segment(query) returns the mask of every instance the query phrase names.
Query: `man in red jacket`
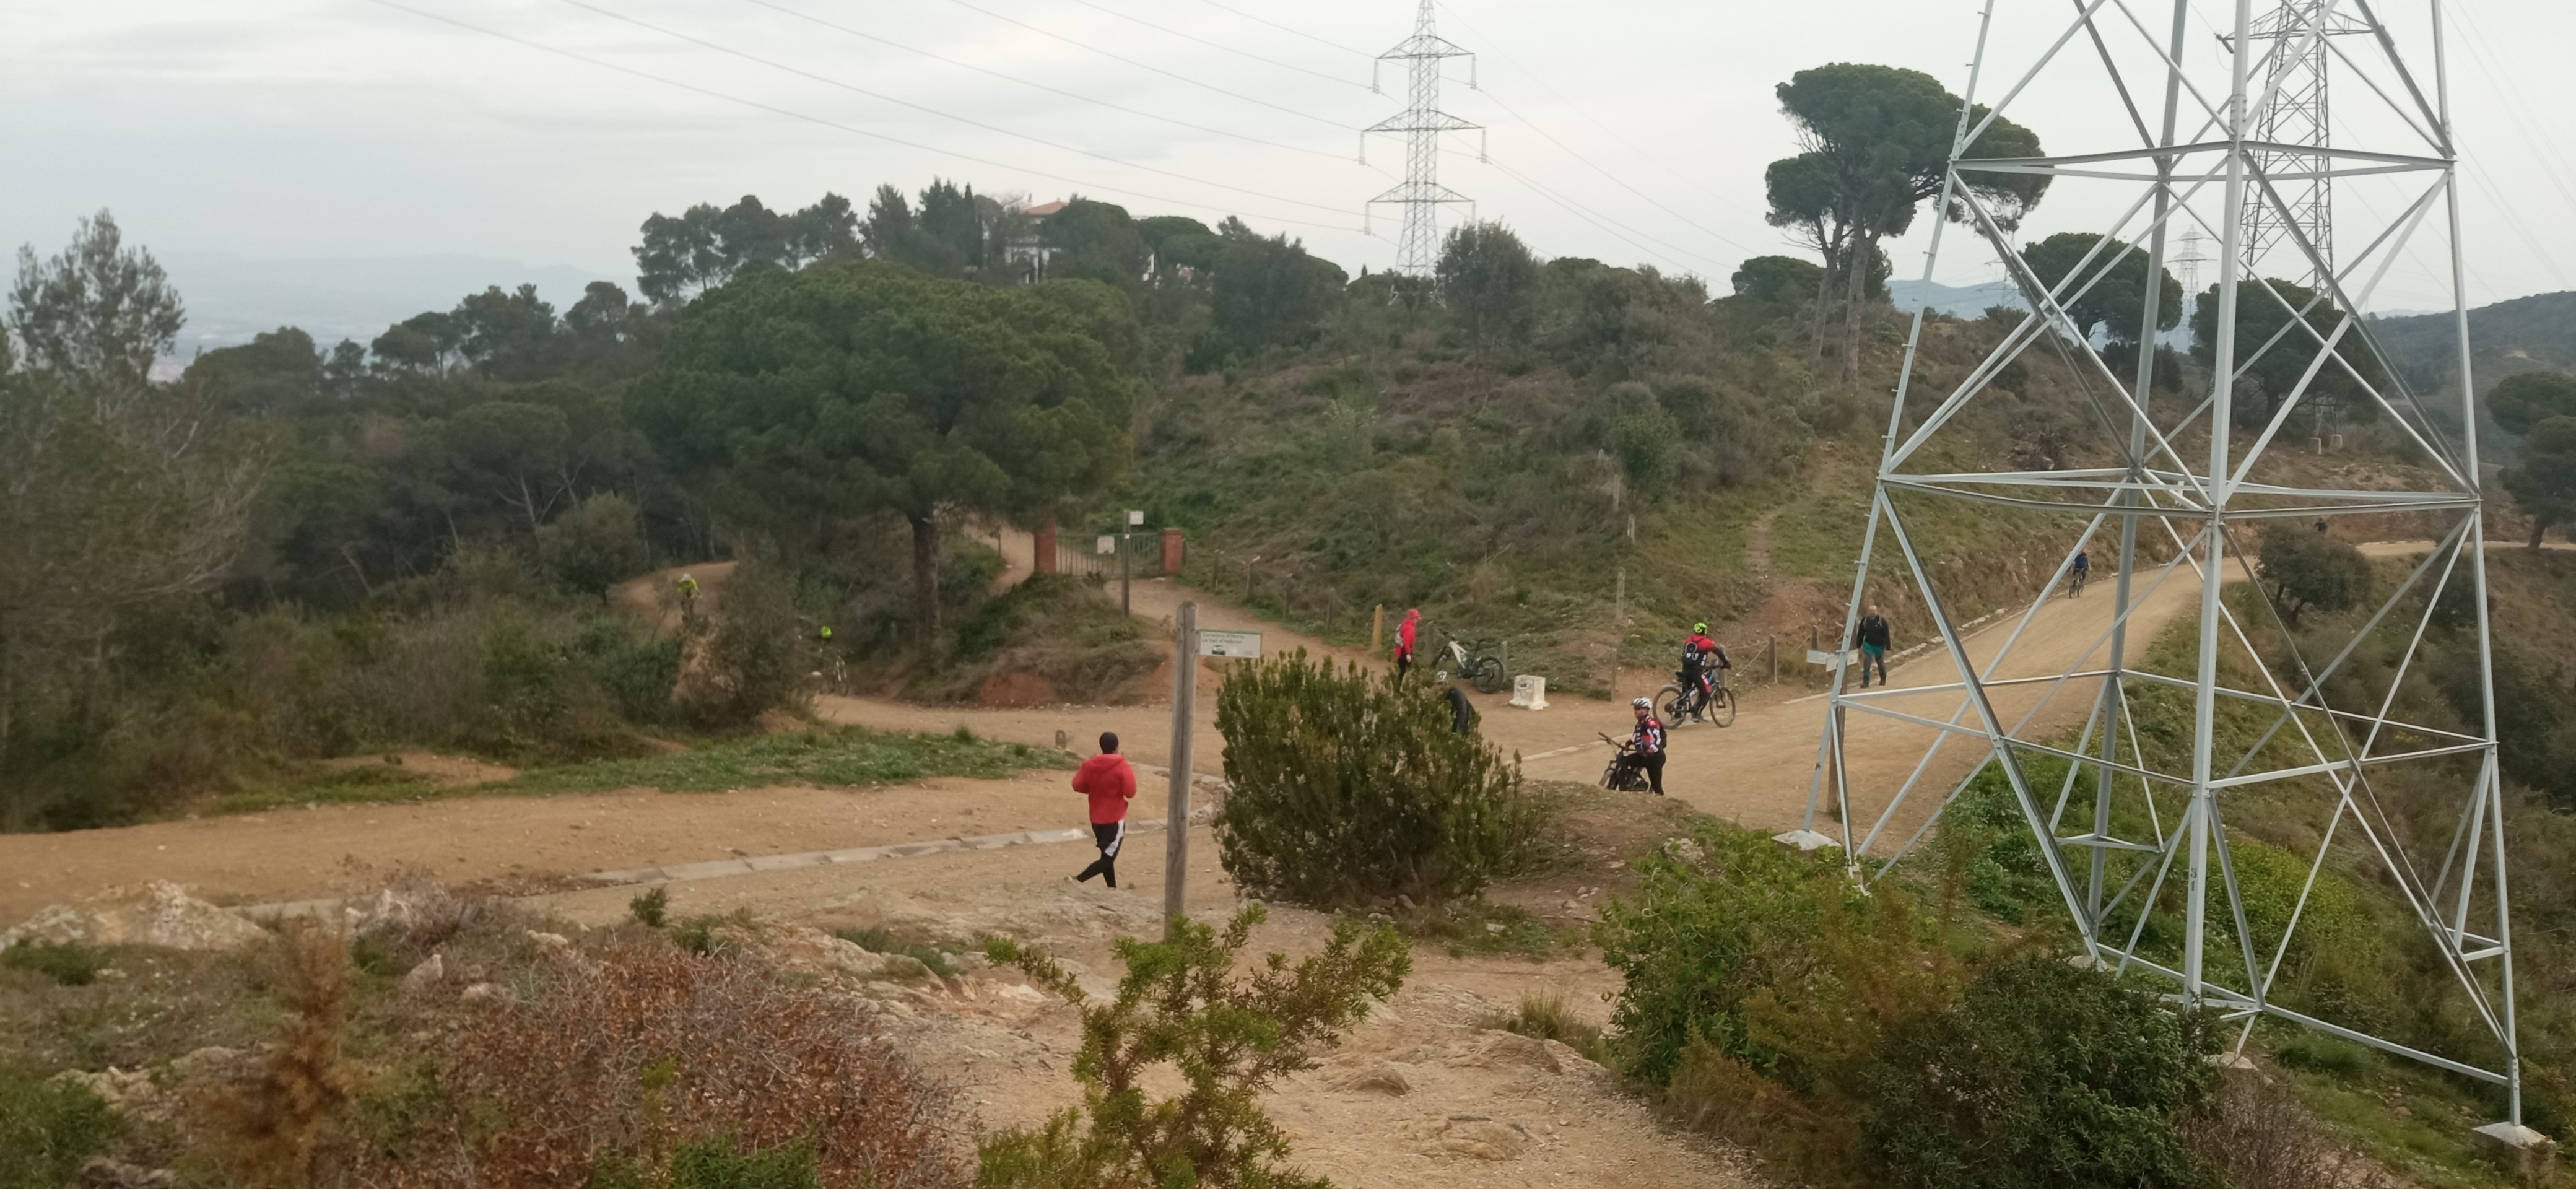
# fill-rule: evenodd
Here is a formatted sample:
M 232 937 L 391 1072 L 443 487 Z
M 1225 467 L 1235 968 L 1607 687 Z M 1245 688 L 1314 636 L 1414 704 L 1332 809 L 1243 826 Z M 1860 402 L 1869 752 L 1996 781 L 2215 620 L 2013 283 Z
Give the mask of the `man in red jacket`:
M 1115 733 L 1105 732 L 1099 738 L 1100 753 L 1082 763 L 1072 780 L 1072 789 L 1088 795 L 1090 819 L 1100 857 L 1075 877 L 1078 883 L 1100 874 L 1108 888 L 1117 888 L 1114 863 L 1122 843 L 1128 803 L 1137 793 L 1135 773 L 1124 757 L 1118 754 L 1119 740 Z

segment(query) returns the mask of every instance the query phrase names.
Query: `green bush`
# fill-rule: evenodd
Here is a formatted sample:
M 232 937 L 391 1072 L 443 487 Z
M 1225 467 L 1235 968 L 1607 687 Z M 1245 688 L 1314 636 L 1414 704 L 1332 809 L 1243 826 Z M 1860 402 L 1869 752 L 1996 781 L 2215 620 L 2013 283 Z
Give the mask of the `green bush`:
M 1658 1084 L 1671 1076 L 1686 1046 L 1703 1039 L 1738 1057 L 1754 1053 L 1746 1017 L 1746 1002 L 1780 978 L 1782 964 L 1800 960 L 1800 951 L 1822 933 L 1828 905 L 1861 900 L 1837 862 L 1790 851 L 1754 832 L 1709 824 L 1693 834 L 1690 847 L 1671 847 L 1636 864 L 1640 882 L 1632 897 L 1615 897 L 1604 908 L 1594 938 L 1624 980 L 1612 1014 L 1625 1068 Z
M 1929 1189 L 2086 1189 L 2114 1185 L 2144 1189 L 2205 1183 L 2179 1128 L 2184 1121 L 2208 1108 L 2217 1090 L 2219 1071 L 2205 1060 L 2219 1042 L 2205 1016 L 2172 1010 L 2150 992 L 2124 985 L 2111 974 L 2071 966 L 2057 957 L 2031 956 L 2002 961 L 1973 979 L 1953 1008 L 1900 1032 L 1879 1063 L 1874 1104 L 1862 1128 L 1869 1155 L 1901 1184 Z
M 686 712 L 702 726 L 720 728 L 744 726 L 765 711 L 795 703 L 806 673 L 804 649 L 806 632 L 798 618 L 791 585 L 786 577 L 765 564 L 745 561 L 727 578 L 713 628 L 684 653 L 677 696 Z
M 0 966 L 40 974 L 63 986 L 83 986 L 91 984 L 106 964 L 104 957 L 95 950 L 79 944 L 24 943 L 0 951 Z
M 85 1161 L 105 1148 L 123 1129 L 123 1122 L 99 1096 L 84 1087 L 40 1078 L 18 1066 L 0 1064 L 0 1189 L 57 1189 L 71 1182 Z
M 537 531 L 537 554 L 540 565 L 563 587 L 588 595 L 599 595 L 609 586 L 647 570 L 650 565 L 650 549 L 636 506 L 624 497 L 612 493 L 593 496 Z
M 670 722 L 676 714 L 671 695 L 679 674 L 681 649 L 679 639 L 647 637 L 626 620 L 602 615 L 584 623 L 570 644 L 571 660 L 606 692 L 624 719 L 637 724 L 660 724 Z
M 833 935 L 872 952 L 917 963 L 925 973 L 943 978 L 955 977 L 959 972 L 951 955 L 933 945 L 897 937 L 881 925 L 862 928 L 847 928 L 836 930 Z
M 1121 938 L 1115 950 L 1127 970 L 1111 1003 L 1091 1004 L 1073 976 L 1045 955 L 1002 938 L 987 943 L 987 954 L 996 964 L 1012 964 L 1081 1009 L 1083 1045 L 1072 1066 L 1085 1100 L 1035 1129 L 1008 1130 L 988 1137 L 979 1147 L 978 1189 L 1154 1189 L 1159 1186 L 1196 1186 L 1208 1189 L 1320 1189 L 1327 1183 L 1284 1166 L 1290 1145 L 1257 1104 L 1264 1087 L 1315 1064 L 1314 1055 L 1365 1017 L 1370 1000 L 1392 997 L 1410 969 L 1409 952 L 1394 930 L 1339 920 L 1324 950 L 1292 965 L 1277 953 L 1238 976 L 1238 958 L 1263 910 L 1256 904 L 1240 910 L 1223 931 L 1179 917 L 1163 943 Z M 1174 1097 L 1151 1098 L 1147 1083 L 1182 1087 Z
M 670 897 L 666 887 L 657 886 L 630 899 L 629 906 L 631 919 L 648 928 L 659 929 L 666 925 Z
M 1323 906 L 1374 905 L 1400 895 L 1422 902 L 1472 896 L 1493 881 L 1528 869 L 1538 861 L 1545 809 L 1522 786 L 1519 768 L 1473 735 L 1453 734 L 1447 704 L 1389 675 L 1309 660 L 1299 653 L 1242 667 L 1228 680 L 1218 698 L 1217 726 L 1225 738 L 1224 771 L 1233 788 L 1214 822 L 1223 867 L 1243 890 Z

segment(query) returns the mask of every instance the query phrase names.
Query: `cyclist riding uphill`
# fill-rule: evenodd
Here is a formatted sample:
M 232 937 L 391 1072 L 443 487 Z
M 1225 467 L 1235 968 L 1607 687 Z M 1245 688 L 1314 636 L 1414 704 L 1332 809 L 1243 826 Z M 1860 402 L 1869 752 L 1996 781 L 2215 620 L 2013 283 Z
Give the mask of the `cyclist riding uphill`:
M 1666 757 L 1666 726 L 1654 718 L 1651 699 L 1640 697 L 1631 701 L 1636 724 L 1629 741 L 1631 761 L 1644 771 L 1654 794 L 1660 796 L 1666 795 L 1661 781 Z
M 1695 623 L 1682 651 L 1678 679 L 1683 688 L 1697 691 L 1696 706 L 1691 717 L 1698 721 L 1706 722 L 1706 709 L 1714 699 L 1714 675 L 1716 671 L 1731 668 L 1731 663 L 1721 646 L 1706 634 L 1708 625 L 1704 622 Z

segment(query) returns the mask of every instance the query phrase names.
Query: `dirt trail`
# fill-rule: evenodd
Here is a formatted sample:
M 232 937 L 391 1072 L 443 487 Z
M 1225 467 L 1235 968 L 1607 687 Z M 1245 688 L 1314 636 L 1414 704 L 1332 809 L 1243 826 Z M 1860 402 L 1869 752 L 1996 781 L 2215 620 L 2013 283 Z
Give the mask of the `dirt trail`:
M 327 895 L 397 866 L 422 866 L 455 881 L 530 882 L 583 871 L 1080 824 L 1059 773 L 1035 772 L 1004 782 L 937 781 L 923 787 L 876 790 L 781 788 L 722 794 L 621 793 L 543 798 L 495 797 L 302 809 L 49 835 L 0 835 L 0 923 L 114 884 L 169 877 L 230 902 L 298 899 Z M 1824 712 L 1823 700 L 1758 691 L 1731 728 L 1688 726 L 1674 731 L 1667 790 L 1693 806 L 1756 828 L 1775 830 L 1801 825 Z M 991 738 L 1088 750 L 1099 731 L 1115 730 L 1138 761 L 1166 762 L 1171 716 L 1167 704 L 986 709 L 824 696 L 815 705 L 823 720 L 911 731 L 949 731 L 962 724 Z M 1545 712 L 1513 710 L 1502 695 L 1476 695 L 1487 737 L 1522 756 L 1530 776 L 1591 782 L 1605 758 L 1594 732 L 1620 733 L 1628 716 L 1619 704 L 1562 696 Z M 2051 599 L 2000 675 L 2063 672 L 2090 651 L 2110 619 L 2110 577 L 2102 576 L 2082 600 Z M 1849 746 L 1857 821 L 1873 819 L 1924 753 L 1931 729 L 1854 713 Z M 1207 626 L 1261 630 L 1270 652 L 1296 647 L 1368 664 L 1373 659 L 1303 636 L 1159 578 L 1135 585 L 1138 614 L 1162 621 L 1184 597 L 1198 598 Z M 1932 762 L 1882 851 L 1901 839 L 1981 756 L 1954 742 Z M 2080 724 L 2092 693 L 2089 682 L 2070 682 L 2041 703 L 2042 688 L 2022 687 L 1998 695 L 1997 708 L 2010 719 L 2039 706 L 2038 722 L 2055 728 Z M 2177 573 L 2132 619 L 2133 642 L 2195 611 L 2186 573 Z M 1194 737 L 1199 773 L 1222 772 L 1213 697 L 1202 699 Z M 1950 660 L 1935 651 L 1893 669 L 1898 689 L 1952 681 Z M 1960 706 L 1956 693 L 1901 694 L 1890 707 L 1942 721 Z M 2011 629 L 2009 618 L 1977 635 L 1970 652 L 1983 665 Z M 623 592 L 661 592 L 677 570 L 627 583 Z M 2376 557 L 2422 552 L 2426 542 L 2367 545 Z M 704 584 L 721 584 L 721 564 L 691 568 Z M 1645 693 L 1663 677 L 1649 671 L 1630 682 Z M 1204 661 L 1212 686 L 1228 662 Z M 1145 800 L 1161 796 L 1163 781 L 1149 776 Z

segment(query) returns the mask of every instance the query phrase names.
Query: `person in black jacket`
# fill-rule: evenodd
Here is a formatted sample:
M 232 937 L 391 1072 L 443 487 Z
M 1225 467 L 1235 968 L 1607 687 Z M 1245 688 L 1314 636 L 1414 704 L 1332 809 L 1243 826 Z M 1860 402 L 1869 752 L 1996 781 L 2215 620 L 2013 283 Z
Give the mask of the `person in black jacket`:
M 1881 686 L 1888 683 L 1885 658 L 1890 642 L 1890 630 L 1877 605 L 1873 604 L 1868 609 L 1868 613 L 1857 623 L 1854 642 L 1861 652 L 1861 688 L 1869 687 L 1871 667 L 1875 665 Z
M 1453 717 L 1453 733 L 1464 735 L 1474 728 L 1478 713 L 1459 685 L 1454 682 L 1447 687 L 1446 695 Z

